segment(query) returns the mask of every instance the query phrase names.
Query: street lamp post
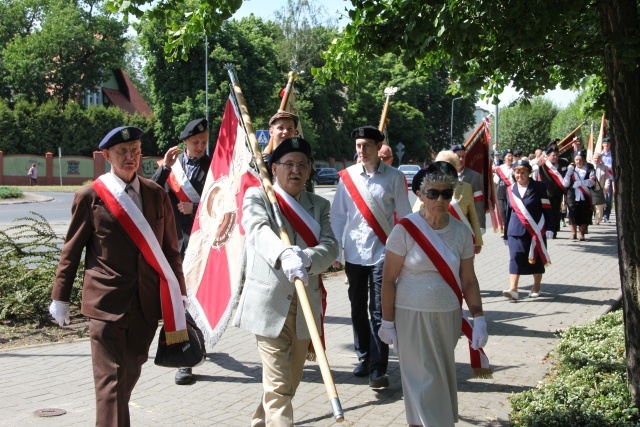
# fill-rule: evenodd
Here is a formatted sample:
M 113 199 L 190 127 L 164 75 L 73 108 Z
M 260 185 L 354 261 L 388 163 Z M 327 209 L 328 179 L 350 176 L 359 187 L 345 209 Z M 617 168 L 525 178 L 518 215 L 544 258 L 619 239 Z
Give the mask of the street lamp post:
M 451 116 L 451 120 L 450 139 L 450 146 L 454 145 L 453 144 L 453 134 L 454 114 L 454 102 L 459 99 L 463 98 L 463 96 L 461 96 L 452 99 Z

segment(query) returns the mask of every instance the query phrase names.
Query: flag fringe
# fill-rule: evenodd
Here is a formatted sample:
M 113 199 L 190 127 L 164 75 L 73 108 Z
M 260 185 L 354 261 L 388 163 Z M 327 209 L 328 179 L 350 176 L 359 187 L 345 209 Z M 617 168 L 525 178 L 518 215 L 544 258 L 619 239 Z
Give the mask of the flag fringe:
M 165 331 L 166 344 L 171 345 L 182 343 L 189 341 L 188 331 L 185 328 L 184 330 L 172 331 Z

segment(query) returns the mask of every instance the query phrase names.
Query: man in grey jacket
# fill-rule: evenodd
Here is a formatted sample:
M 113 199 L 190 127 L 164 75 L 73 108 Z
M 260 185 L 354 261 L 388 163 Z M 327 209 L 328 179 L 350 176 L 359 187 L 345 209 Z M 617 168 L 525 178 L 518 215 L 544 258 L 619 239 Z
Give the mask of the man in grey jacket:
M 295 137 L 284 140 L 271 154 L 269 165 L 275 179 L 275 189 L 285 225 L 292 245 L 285 245 L 278 236 L 278 226 L 265 193 L 261 188 L 248 188 L 243 202 L 242 225 L 245 230 L 246 279 L 234 321 L 235 325 L 255 334 L 263 368 L 263 397 L 252 417 L 251 426 L 278 425 L 293 425 L 293 411 L 291 402 L 302 377 L 303 368 L 309 346 L 310 336 L 293 282 L 297 278 L 303 280 L 316 325 L 320 331 L 322 291 L 321 275 L 338 256 L 338 245 L 331 228 L 329 217 L 330 203 L 321 197 L 303 190 L 311 169 L 311 147 L 304 139 Z

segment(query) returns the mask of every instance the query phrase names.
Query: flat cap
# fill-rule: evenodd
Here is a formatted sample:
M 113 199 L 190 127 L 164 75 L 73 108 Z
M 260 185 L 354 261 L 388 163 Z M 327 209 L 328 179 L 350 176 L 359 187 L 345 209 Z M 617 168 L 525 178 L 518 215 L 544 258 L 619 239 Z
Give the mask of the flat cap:
M 101 150 L 107 149 L 117 144 L 127 142 L 139 140 L 145 132 L 141 129 L 136 127 L 128 126 L 122 126 L 114 129 L 109 132 L 102 140 L 99 145 L 98 149 Z
M 454 152 L 462 150 L 462 151 L 466 151 L 466 149 L 464 145 L 462 144 L 457 144 L 452 146 L 451 145 L 450 151 L 452 151 Z
M 205 118 L 196 119 L 191 121 L 186 125 L 179 138 L 180 141 L 183 141 L 188 138 L 204 132 L 208 130 L 208 123 Z
M 285 155 L 292 152 L 301 152 L 305 154 L 309 159 L 311 156 L 311 147 L 309 143 L 304 139 L 299 137 L 294 137 L 283 140 L 274 150 L 271 154 L 269 160 L 268 165 L 271 170 L 272 165 L 282 158 Z
M 298 126 L 299 118 L 298 116 L 289 112 L 284 111 L 280 111 L 273 115 L 269 121 L 269 126 L 271 126 L 276 120 L 281 119 L 290 119 L 294 121 L 294 126 L 296 127 Z
M 371 126 L 365 126 L 354 129 L 351 134 L 351 138 L 355 140 L 361 138 L 370 139 L 376 142 L 376 143 L 381 142 L 385 139 L 384 134 L 378 130 L 378 128 Z

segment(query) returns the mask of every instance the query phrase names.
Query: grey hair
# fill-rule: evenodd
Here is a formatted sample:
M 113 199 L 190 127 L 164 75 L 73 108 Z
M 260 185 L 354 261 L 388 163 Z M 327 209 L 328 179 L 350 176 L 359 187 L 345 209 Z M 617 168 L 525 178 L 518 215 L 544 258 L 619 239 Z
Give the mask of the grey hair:
M 453 187 L 458 181 L 458 177 L 447 173 L 437 172 L 427 173 L 419 186 L 421 192 L 425 191 L 426 184 L 449 184 Z

